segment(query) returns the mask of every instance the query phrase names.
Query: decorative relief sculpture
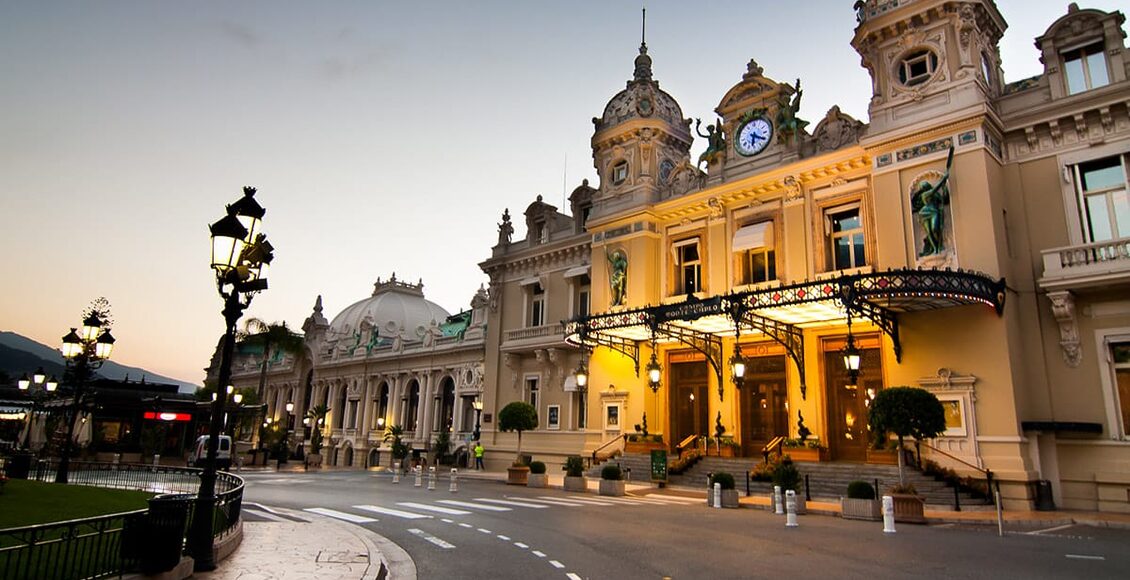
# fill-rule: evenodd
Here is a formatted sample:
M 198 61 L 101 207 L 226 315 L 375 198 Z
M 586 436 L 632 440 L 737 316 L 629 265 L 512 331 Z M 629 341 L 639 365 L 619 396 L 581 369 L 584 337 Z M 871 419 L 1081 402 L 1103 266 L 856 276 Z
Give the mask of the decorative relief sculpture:
M 725 138 L 721 119 L 718 119 L 715 124 L 707 126 L 707 131 L 704 135 L 700 129 L 701 123 L 701 119 L 696 119 L 695 129 L 698 136 L 705 138 L 708 142 L 707 148 L 699 157 L 696 167 L 701 165 L 705 161 L 708 166 L 718 161 L 720 157 L 724 156 L 726 148 Z
M 1075 368 L 1081 364 L 1081 350 L 1075 308 L 1074 297 L 1070 291 L 1058 291 L 1056 292 L 1048 292 L 1047 296 L 1050 300 L 1053 314 L 1059 325 L 1060 335 L 1060 345 L 1062 349 L 1065 363 L 1070 367 Z
M 778 143 L 789 144 L 795 140 L 798 144 L 808 122 L 796 116 L 799 111 L 801 99 L 803 92 L 800 87 L 800 79 L 798 78 L 791 94 L 783 90 L 778 93 L 777 127 Z
M 917 178 L 912 185 L 911 205 L 922 231 L 922 247 L 918 257 L 924 257 L 943 253 L 946 249 L 944 237 L 945 229 L 945 217 L 949 203 L 949 193 L 948 182 L 955 149 L 951 146 L 947 159 L 945 172 L 935 181 L 930 181 L 929 176 Z
M 606 256 L 609 262 L 610 270 L 610 274 L 609 278 L 611 294 L 611 306 L 620 306 L 624 305 L 626 300 L 627 278 L 627 270 L 628 262 L 626 254 L 623 250 L 619 249 L 609 252 L 606 248 Z
M 831 151 L 857 142 L 863 127 L 863 123 L 841 112 L 839 106 L 833 106 L 827 113 L 824 119 L 818 123 L 814 133 L 815 140 L 819 151 Z

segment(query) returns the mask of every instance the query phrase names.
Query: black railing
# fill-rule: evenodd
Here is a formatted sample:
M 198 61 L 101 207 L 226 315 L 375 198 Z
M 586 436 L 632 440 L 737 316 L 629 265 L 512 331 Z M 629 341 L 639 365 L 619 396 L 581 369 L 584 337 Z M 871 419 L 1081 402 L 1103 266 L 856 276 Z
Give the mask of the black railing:
M 171 569 L 179 560 L 185 545 L 185 535 L 195 514 L 195 494 L 199 486 L 199 469 L 149 465 L 71 462 L 69 484 L 153 492 L 159 495 L 149 501 L 149 509 L 76 520 L 0 530 L 0 580 L 35 578 L 80 580 L 105 577 L 138 570 L 149 574 Z M 219 471 L 216 482 L 217 501 L 211 516 L 214 541 L 234 531 L 239 522 L 244 484 L 242 477 Z M 54 482 L 57 461 L 43 460 L 32 466 L 28 479 Z

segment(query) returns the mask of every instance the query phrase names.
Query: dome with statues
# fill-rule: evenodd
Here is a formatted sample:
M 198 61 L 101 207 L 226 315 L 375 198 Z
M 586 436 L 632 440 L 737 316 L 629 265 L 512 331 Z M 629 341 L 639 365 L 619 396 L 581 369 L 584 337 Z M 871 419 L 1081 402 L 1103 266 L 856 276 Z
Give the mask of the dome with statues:
M 374 327 L 381 337 L 401 336 L 410 340 L 420 340 L 429 329 L 443 323 L 450 315 L 444 308 L 424 298 L 422 281 L 414 284 L 398 280 L 394 274 L 385 282 L 378 278 L 371 296 L 355 303 L 341 311 L 330 323 L 327 338 L 331 341 L 358 337 Z

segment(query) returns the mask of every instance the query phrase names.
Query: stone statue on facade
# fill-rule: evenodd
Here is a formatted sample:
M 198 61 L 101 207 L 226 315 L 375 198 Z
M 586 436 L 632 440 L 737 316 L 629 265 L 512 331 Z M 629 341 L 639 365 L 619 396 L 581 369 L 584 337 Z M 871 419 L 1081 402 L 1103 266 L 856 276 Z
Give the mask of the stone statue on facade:
M 796 81 L 792 95 L 782 91 L 778 93 L 777 128 L 778 142 L 782 144 L 788 144 L 795 138 L 799 143 L 799 137 L 808 123 L 796 116 L 800 108 L 801 97 L 803 92 L 800 87 L 799 77 Z
M 698 136 L 707 139 L 708 143 L 707 149 L 700 155 L 696 167 L 700 165 L 705 161 L 708 165 L 716 161 L 720 155 L 724 155 L 726 144 L 721 120 L 719 119 L 715 124 L 707 126 L 707 131 L 704 135 L 700 128 L 701 124 L 701 119 L 696 119 L 695 129 Z
M 923 231 L 923 246 L 919 256 L 922 257 L 942 253 L 945 249 L 944 235 L 945 219 L 945 208 L 949 203 L 948 180 L 950 173 L 955 149 L 951 146 L 947 159 L 945 172 L 937 182 L 933 183 L 924 179 L 914 186 L 911 200 L 912 208 Z
M 498 244 L 503 245 L 511 243 L 511 241 L 514 229 L 510 219 L 508 208 L 506 208 L 502 217 L 502 222 L 498 226 L 498 234 L 499 232 Z
M 620 249 L 610 252 L 606 248 L 606 256 L 610 265 L 610 274 L 611 306 L 621 306 L 625 304 L 626 300 L 627 272 L 628 260 L 625 252 Z

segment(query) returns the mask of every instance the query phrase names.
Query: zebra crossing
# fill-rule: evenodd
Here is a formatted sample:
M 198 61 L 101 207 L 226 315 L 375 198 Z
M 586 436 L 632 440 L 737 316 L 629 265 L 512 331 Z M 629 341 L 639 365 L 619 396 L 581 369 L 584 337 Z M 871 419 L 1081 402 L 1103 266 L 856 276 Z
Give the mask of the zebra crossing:
M 464 500 L 440 499 L 425 502 L 419 501 L 398 501 L 391 505 L 363 504 L 351 506 L 350 512 L 321 507 L 307 507 L 306 511 L 354 523 L 370 523 L 380 521 L 380 517 L 397 518 L 407 520 L 417 520 L 434 518 L 438 516 L 469 516 L 477 514 L 500 514 L 506 512 L 560 508 L 570 509 L 592 507 L 606 508 L 612 507 L 697 505 L 702 503 L 702 499 L 667 495 L 656 495 L 627 497 L 593 496 L 577 494 L 569 494 L 558 496 L 505 496 L 501 498 L 482 497 Z

